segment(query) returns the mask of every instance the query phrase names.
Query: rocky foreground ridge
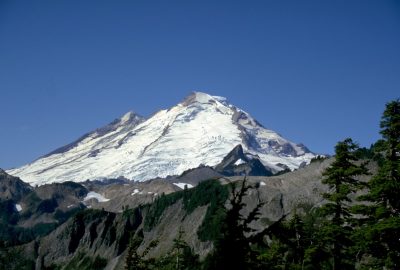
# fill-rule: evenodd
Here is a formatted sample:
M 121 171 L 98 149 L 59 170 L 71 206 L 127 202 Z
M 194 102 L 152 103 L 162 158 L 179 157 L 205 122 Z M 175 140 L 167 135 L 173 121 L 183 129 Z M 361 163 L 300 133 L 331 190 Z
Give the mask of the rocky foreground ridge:
M 1 193 L 1 206 L 8 209 L 2 220 L 3 224 L 9 224 L 9 231 L 17 232 L 18 237 L 6 240 L 22 244 L 17 248 L 31 264 L 36 265 L 36 269 L 58 265 L 73 265 L 86 260 L 93 261 L 97 258 L 106 263 L 106 269 L 123 269 L 130 237 L 140 234 L 142 241 L 138 250 L 143 252 L 153 240 L 157 240 L 159 244 L 150 250 L 148 256 L 160 257 L 170 251 L 176 238 L 181 231 L 185 240 L 202 259 L 213 249 L 213 239 L 205 239 L 198 232 L 204 228 L 204 223 L 211 199 L 215 194 L 215 182 L 222 186 L 243 180 L 243 176 L 218 176 L 216 172 L 207 167 L 201 167 L 187 172 L 179 177 L 167 179 L 156 179 L 143 183 L 120 180 L 55 183 L 32 188 L 17 178 L 9 176 L 2 170 L 0 178 L 0 185 L 5 192 Z M 299 210 L 317 205 L 322 202 L 321 193 L 327 189 L 320 183 L 322 171 L 330 164 L 331 160 L 320 162 L 314 162 L 304 168 L 276 176 L 248 176 L 247 181 L 251 188 L 244 200 L 248 212 L 261 200 L 266 204 L 261 208 L 262 218 L 251 226 L 261 230 L 296 209 Z M 182 197 L 184 192 L 189 192 L 191 198 L 211 196 L 189 211 L 185 205 Z M 161 212 L 156 212 L 157 202 L 169 196 L 174 197 L 163 206 Z M 210 171 L 216 174 L 213 180 L 202 182 L 201 175 L 209 176 Z M 183 179 L 189 180 L 191 174 L 196 177 L 187 183 L 179 182 Z M 3 230 L 2 235 L 4 240 L 7 233 Z

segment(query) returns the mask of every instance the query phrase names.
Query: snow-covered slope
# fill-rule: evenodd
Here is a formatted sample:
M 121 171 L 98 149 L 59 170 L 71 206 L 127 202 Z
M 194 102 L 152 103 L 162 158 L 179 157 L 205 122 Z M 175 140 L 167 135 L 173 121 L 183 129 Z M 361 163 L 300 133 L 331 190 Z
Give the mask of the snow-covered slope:
M 237 144 L 242 144 L 244 151 L 260 158 L 265 165 L 275 171 L 279 171 L 286 167 L 293 169 L 297 168 L 304 162 L 309 162 L 314 155 L 303 146 L 291 142 L 283 138 L 274 131 L 266 129 L 245 112 L 228 103 L 225 98 L 213 96 L 204 93 L 196 92 L 189 96 L 182 102 L 167 110 L 162 110 L 146 120 L 130 112 L 107 126 L 85 135 L 76 141 L 28 164 L 19 168 L 8 170 L 9 174 L 15 175 L 30 183 L 41 184 L 52 182 L 74 181 L 78 182 L 90 179 L 115 178 L 123 177 L 137 181 L 143 181 L 158 177 L 164 177 L 170 175 L 177 175 L 188 169 L 197 167 L 201 164 L 213 166 L 219 163 Z

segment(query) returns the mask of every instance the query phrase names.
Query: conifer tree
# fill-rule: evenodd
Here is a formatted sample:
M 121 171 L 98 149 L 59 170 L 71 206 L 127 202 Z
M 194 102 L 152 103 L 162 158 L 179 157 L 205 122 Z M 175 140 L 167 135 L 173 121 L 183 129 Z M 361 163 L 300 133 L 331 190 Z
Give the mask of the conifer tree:
M 243 216 L 241 212 L 245 205 L 243 199 L 250 187 L 246 183 L 246 178 L 245 178 L 239 190 L 236 191 L 235 185 L 231 184 L 232 194 L 230 201 L 230 209 L 226 211 L 226 214 L 223 227 L 221 229 L 221 237 L 217 240 L 215 250 L 211 257 L 211 261 L 206 264 L 206 269 L 255 269 L 252 265 L 256 260 L 256 253 L 251 248 L 251 239 L 245 236 L 247 234 L 256 231 L 250 227 L 250 223 L 259 219 L 260 210 L 264 203 L 259 201 L 257 205 L 247 216 Z
M 143 240 L 143 236 L 139 234 L 139 236 L 136 236 L 132 238 L 130 244 L 128 248 L 128 252 L 127 256 L 125 260 L 125 270 L 144 270 L 157 269 L 156 264 L 156 260 L 153 258 L 145 258 L 146 256 L 150 251 L 152 249 L 157 246 L 158 242 L 158 240 L 153 240 L 140 256 L 137 252 L 138 247 L 139 247 Z
M 386 108 L 383 114 L 380 126 L 386 152 L 385 158 L 383 163 L 379 170 L 378 175 L 371 180 L 370 185 L 370 192 L 367 198 L 377 203 L 384 208 L 385 215 L 390 216 L 400 216 L 400 199 L 399 201 L 400 189 L 400 100 L 390 102 L 386 106 Z
M 281 220 L 272 225 L 266 230 L 271 239 L 267 249 L 266 248 L 260 257 L 264 268 L 271 269 L 303 269 L 305 250 L 309 245 L 307 234 L 304 222 L 296 212 L 292 218 L 287 221 Z
M 323 194 L 323 196 L 328 202 L 320 208 L 321 213 L 325 220 L 320 232 L 325 249 L 331 256 L 330 264 L 333 270 L 345 269 L 351 264 L 346 259 L 348 249 L 351 245 L 351 233 L 352 229 L 350 224 L 351 218 L 350 206 L 349 205 L 350 200 L 349 195 L 357 191 L 361 185 L 355 177 L 368 173 L 364 165 L 355 165 L 356 158 L 355 151 L 359 147 L 349 138 L 338 143 L 335 148 L 335 161 L 326 170 L 323 174 L 324 178 L 322 182 L 330 187 L 330 192 Z
M 381 129 L 381 134 L 383 139 L 384 157 L 380 164 L 377 175 L 372 178 L 369 184 L 369 194 L 359 197 L 371 203 L 362 209 L 361 213 L 367 216 L 367 221 L 364 225 L 360 235 L 365 237 L 361 239 L 366 247 L 365 253 L 372 256 L 379 261 L 376 263 L 381 267 L 385 266 L 388 269 L 400 269 L 400 166 L 400 101 L 396 100 L 386 104 L 380 125 Z
M 169 256 L 172 260 L 173 265 L 170 269 L 179 270 L 193 270 L 198 269 L 199 266 L 198 255 L 194 254 L 191 248 L 188 243 L 184 241 L 183 236 L 184 232 L 182 228 L 180 228 L 178 233 L 178 237 L 173 241 L 174 243 L 171 254 Z

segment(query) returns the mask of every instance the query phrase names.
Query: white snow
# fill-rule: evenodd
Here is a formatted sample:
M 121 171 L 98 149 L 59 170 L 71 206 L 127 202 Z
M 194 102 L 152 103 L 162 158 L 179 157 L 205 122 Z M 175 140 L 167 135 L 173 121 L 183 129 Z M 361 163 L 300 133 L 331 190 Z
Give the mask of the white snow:
M 227 102 L 227 98 L 220 96 L 213 96 L 211 97 L 218 101 L 222 103 L 223 103 Z
M 245 160 L 239 159 L 233 164 L 237 166 L 243 164 L 247 163 L 244 161 Z
M 205 93 L 199 92 L 194 92 L 196 101 L 197 101 L 201 103 L 207 103 L 211 101 L 212 99 L 213 101 L 213 96 L 209 95 Z
M 140 193 L 139 189 L 134 189 L 133 193 L 131 195 L 139 194 Z
M 176 186 L 177 186 L 182 189 L 186 189 L 185 188 L 186 185 L 188 189 L 195 187 L 194 186 L 190 184 L 186 183 L 172 183 Z
M 127 113 L 121 117 L 121 123 L 123 123 L 127 122 L 130 118 L 134 116 L 133 112 L 129 112 Z
M 95 199 L 99 202 L 106 202 L 110 200 L 106 198 L 102 195 L 98 193 L 92 191 L 88 193 L 84 199 L 84 201 L 87 201 L 91 199 Z
M 264 182 L 260 182 L 260 186 L 266 186 L 266 183 Z
M 20 204 L 16 204 L 15 207 L 18 212 L 21 212 L 22 210 L 22 206 Z
M 314 155 L 310 153 L 305 154 L 303 150 L 295 144 L 283 138 L 278 134 L 261 126 L 247 113 L 228 103 L 225 98 L 212 96 L 201 92 L 196 92 L 193 101 L 188 104 L 180 103 L 167 110 L 161 110 L 145 121 L 137 125 L 131 124 L 128 120 L 134 115 L 128 112 L 120 120 L 116 128 L 102 135 L 95 133 L 89 136 L 67 151 L 43 157 L 31 163 L 15 169 L 8 170 L 7 173 L 17 176 L 29 183 L 40 185 L 53 182 L 73 181 L 77 182 L 98 179 L 123 177 L 137 181 L 144 181 L 159 177 L 165 177 L 169 175 L 178 175 L 189 169 L 197 167 L 201 164 L 211 166 L 218 164 L 237 145 L 242 144 L 244 151 L 260 158 L 263 163 L 276 171 L 283 169 L 275 164 L 281 163 L 286 165 L 292 170 L 298 168 L 303 161 L 309 162 Z M 294 156 L 279 154 L 285 144 L 292 146 L 298 154 Z M 243 130 L 258 143 L 249 145 L 243 139 Z M 237 122 L 232 120 L 236 114 L 242 114 Z M 276 142 L 274 146 L 269 143 L 272 141 Z M 256 149 L 253 145 L 259 145 Z

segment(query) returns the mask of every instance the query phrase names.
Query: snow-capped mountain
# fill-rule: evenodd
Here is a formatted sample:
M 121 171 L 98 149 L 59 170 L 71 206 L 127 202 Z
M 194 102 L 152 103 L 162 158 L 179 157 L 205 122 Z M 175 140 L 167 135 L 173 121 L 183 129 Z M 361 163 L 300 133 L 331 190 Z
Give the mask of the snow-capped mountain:
M 143 181 L 158 177 L 164 177 L 170 175 L 177 175 L 188 169 L 197 167 L 201 164 L 215 167 L 234 147 L 241 144 L 249 159 L 256 155 L 264 165 L 274 171 L 278 171 L 285 168 L 296 169 L 301 165 L 310 161 L 314 156 L 305 146 L 288 141 L 275 132 L 265 128 L 244 111 L 227 102 L 225 98 L 214 96 L 199 92 L 195 92 L 170 109 L 159 111 L 147 120 L 131 112 L 127 113 L 121 118 L 104 127 L 88 133 L 69 145 L 62 147 L 42 157 L 31 163 L 15 169 L 7 170 L 9 174 L 17 176 L 30 183 L 42 185 L 49 182 L 82 181 L 89 179 L 115 178 L 122 177 L 137 181 Z

